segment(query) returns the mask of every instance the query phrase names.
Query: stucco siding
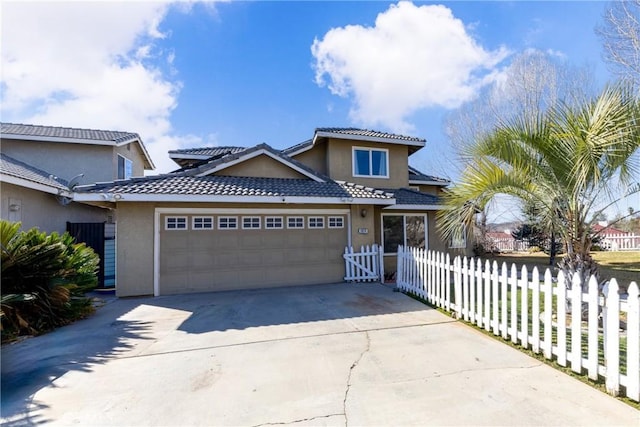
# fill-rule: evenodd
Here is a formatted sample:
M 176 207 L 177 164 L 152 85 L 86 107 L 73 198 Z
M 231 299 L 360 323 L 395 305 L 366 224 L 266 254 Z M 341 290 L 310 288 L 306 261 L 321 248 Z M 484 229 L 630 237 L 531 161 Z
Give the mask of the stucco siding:
M 120 297 L 145 295 L 153 295 L 154 262 L 153 258 L 154 236 L 154 204 L 143 204 L 119 203 L 117 208 L 118 214 L 116 241 L 117 260 L 116 293 Z
M 2 140 L 2 152 L 7 155 L 48 172 L 62 179 L 69 180 L 82 172 L 85 176 L 79 180 L 80 185 L 114 180 L 116 172 L 113 167 L 113 147 L 94 145 L 28 141 Z
M 263 154 L 243 162 L 218 171 L 216 175 L 226 176 L 249 177 L 282 178 L 292 178 L 299 179 L 308 177 L 275 160 L 268 156 Z
M 1 201 L 0 206 L 1 218 L 15 222 L 21 221 L 23 230 L 27 230 L 33 227 L 38 227 L 41 231 L 62 233 L 66 231 L 66 222 L 106 222 L 111 211 L 74 202 L 64 206 L 59 203 L 54 195 L 2 182 L 0 186 Z
M 297 155 L 292 158 L 304 164 L 314 170 L 322 174 L 327 175 L 327 143 L 321 142 L 312 147 L 312 148 Z
M 408 187 L 408 150 L 407 146 L 390 144 L 368 143 L 365 141 L 350 141 L 330 139 L 328 142 L 328 154 L 327 158 L 328 170 L 328 174 L 332 179 L 352 182 L 375 188 L 399 188 Z M 389 171 L 389 178 L 365 178 L 353 176 L 353 147 L 359 147 L 379 149 L 384 149 L 388 150 Z
M 375 236 L 375 210 L 373 205 L 351 205 L 352 231 L 352 245 L 356 251 L 360 249 L 361 246 L 371 245 L 376 243 Z M 362 217 L 363 210 L 366 210 L 366 216 Z

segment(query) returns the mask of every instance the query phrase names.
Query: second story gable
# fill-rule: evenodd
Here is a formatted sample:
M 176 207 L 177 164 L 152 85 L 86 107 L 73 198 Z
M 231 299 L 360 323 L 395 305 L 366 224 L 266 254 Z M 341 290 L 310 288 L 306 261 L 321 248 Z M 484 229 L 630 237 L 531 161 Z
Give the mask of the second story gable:
M 425 140 L 420 138 L 352 128 L 317 128 L 313 138 L 283 151 L 287 155 L 319 172 L 327 175 L 332 179 L 351 182 L 375 188 L 404 188 L 409 187 L 408 160 L 409 156 L 424 146 Z
M 144 175 L 144 170 L 154 170 L 154 165 L 139 135 L 135 133 L 126 132 L 6 123 L 2 123 L 0 128 L 1 148 L 3 154 L 47 172 L 56 177 L 68 181 L 82 174 L 75 182 L 82 184 L 117 180 Z

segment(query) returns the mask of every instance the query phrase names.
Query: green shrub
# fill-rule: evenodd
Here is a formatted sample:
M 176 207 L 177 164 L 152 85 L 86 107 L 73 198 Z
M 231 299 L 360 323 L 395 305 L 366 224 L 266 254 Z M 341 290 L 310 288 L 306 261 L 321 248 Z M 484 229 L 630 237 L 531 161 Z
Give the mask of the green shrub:
M 74 239 L 67 233 L 60 235 L 54 232 L 48 235 L 35 228 L 20 233 L 20 223 L 12 223 L 2 220 L 0 226 L 2 297 L 0 308 L 2 339 L 4 341 L 23 334 L 38 334 L 69 323 L 92 312 L 91 300 L 83 296 L 86 292 L 96 287 L 99 259 L 93 250 L 82 243 L 75 243 Z
M 543 250 L 538 246 L 532 246 L 528 248 L 527 252 L 530 253 L 535 253 L 540 252 Z

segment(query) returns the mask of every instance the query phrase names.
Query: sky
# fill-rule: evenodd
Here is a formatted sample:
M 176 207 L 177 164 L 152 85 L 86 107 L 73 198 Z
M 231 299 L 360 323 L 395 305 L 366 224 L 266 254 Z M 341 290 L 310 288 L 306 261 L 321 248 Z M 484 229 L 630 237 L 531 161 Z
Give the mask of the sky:
M 455 153 L 443 130 L 443 117 L 477 96 L 482 88 L 503 74 L 515 56 L 529 48 L 547 52 L 577 66 L 590 66 L 600 85 L 613 78 L 601 58 L 603 48 L 593 29 L 601 22 L 606 3 L 593 1 L 464 1 L 442 2 L 335 1 L 221 1 L 135 2 L 97 1 L 38 2 L 5 0 L 1 3 L 0 82 L 0 115 L 3 122 L 130 131 L 141 135 L 158 169 L 152 173 L 168 172 L 178 167 L 168 157 L 167 150 L 214 145 L 250 146 L 265 142 L 279 150 L 311 138 L 316 127 L 359 127 L 426 138 L 426 147 L 410 157 L 410 163 L 425 173 L 455 179 Z M 513 209 L 504 206 L 505 215 Z M 635 199 L 627 202 L 640 205 Z

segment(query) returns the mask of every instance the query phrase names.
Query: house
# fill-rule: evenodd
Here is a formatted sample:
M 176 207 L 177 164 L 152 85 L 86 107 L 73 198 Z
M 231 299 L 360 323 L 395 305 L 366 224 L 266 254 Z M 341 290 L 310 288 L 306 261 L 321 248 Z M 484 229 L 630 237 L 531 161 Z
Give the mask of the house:
M 154 165 L 140 137 L 136 133 L 7 123 L 0 123 L 0 218 L 21 223 L 24 230 L 37 226 L 41 231 L 62 233 L 68 231 L 94 248 L 101 256 L 100 284 L 104 284 L 105 260 L 111 251 L 115 257 L 114 235 L 115 229 L 115 211 L 112 206 L 98 207 L 73 201 L 74 189 L 77 185 L 117 180 L 144 175 L 144 171 L 153 169 Z
M 344 278 L 345 264 L 342 256 L 345 246 L 383 245 L 387 270 L 395 270 L 395 250 L 401 244 L 447 251 L 450 245 L 440 239 L 435 228 L 435 212 L 440 208 L 438 196 L 448 184 L 447 180 L 427 175 L 409 166 L 409 157 L 425 146 L 425 139 L 350 128 L 318 128 L 311 139 L 284 150 L 277 150 L 265 144 L 249 147 L 214 147 L 172 151 L 168 154 L 181 167 L 172 173 L 75 187 L 74 201 L 117 211 L 117 292 L 119 296 L 154 295 L 292 285 L 340 282 Z M 458 250 L 464 250 L 464 242 L 457 242 Z

